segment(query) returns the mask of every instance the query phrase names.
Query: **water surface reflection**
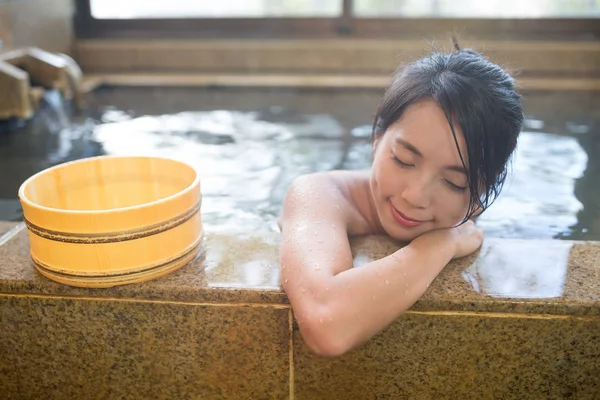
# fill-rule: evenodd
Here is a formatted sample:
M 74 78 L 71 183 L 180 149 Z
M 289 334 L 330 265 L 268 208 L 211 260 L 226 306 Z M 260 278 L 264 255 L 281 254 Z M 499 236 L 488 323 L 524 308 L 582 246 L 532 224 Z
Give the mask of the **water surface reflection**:
M 520 298 L 556 298 L 562 295 L 568 267 L 569 255 L 573 243 L 562 241 L 549 241 L 506 239 L 500 240 L 486 240 L 475 262 L 468 268 L 462 272 L 462 276 L 472 285 L 476 292 L 495 297 Z
M 55 97 L 49 96 L 42 111 L 24 127 L 0 134 L 0 219 L 20 219 L 20 214 L 16 193 L 19 184 L 33 173 L 60 162 L 101 154 L 140 154 L 173 157 L 197 166 L 202 179 L 204 221 L 208 229 L 219 231 L 272 231 L 286 189 L 293 178 L 302 173 L 335 169 L 368 169 L 371 159 L 370 120 L 380 93 L 361 91 L 305 92 L 283 91 L 226 91 L 194 89 L 117 89 L 97 92 L 91 96 L 89 111 L 78 115 L 63 107 Z M 490 237 L 521 238 L 573 238 L 600 241 L 600 216 L 597 161 L 600 150 L 595 114 L 582 112 L 581 100 L 576 112 L 569 114 L 562 108 L 557 114 L 548 109 L 553 106 L 546 97 L 529 101 L 531 111 L 512 166 L 512 174 L 501 197 L 478 221 Z

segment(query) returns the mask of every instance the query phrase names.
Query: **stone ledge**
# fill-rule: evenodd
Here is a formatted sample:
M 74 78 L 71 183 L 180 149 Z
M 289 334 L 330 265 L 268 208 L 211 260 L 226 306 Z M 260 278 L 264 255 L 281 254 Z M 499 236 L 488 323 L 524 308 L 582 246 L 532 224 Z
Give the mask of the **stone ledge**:
M 0 385 L 3 399 L 106 399 L 119 398 L 170 399 L 203 398 L 217 399 L 264 398 L 287 398 L 289 394 L 290 351 L 289 309 L 199 306 L 191 304 L 133 303 L 121 300 L 109 301 L 75 298 L 48 298 L 31 295 L 0 295 L 0 313 L 3 327 L 0 331 Z
M 81 90 L 85 93 L 90 92 L 102 85 L 132 87 L 225 87 L 252 88 L 303 88 L 356 89 L 370 89 L 379 90 L 384 89 L 389 85 L 390 77 L 385 74 L 374 75 L 330 74 L 256 74 L 248 73 L 244 74 L 204 73 L 116 73 L 112 74 L 88 74 L 82 81 Z M 565 77 L 556 76 L 552 77 L 518 77 L 517 84 L 521 89 L 529 91 L 600 91 L 600 78 Z
M 203 252 L 197 259 L 179 270 L 165 277 L 139 284 L 125 285 L 104 289 L 72 287 L 54 282 L 44 277 L 35 270 L 29 256 L 29 240 L 26 228 L 21 224 L 22 229 L 17 232 L 0 247 L 0 293 L 14 293 L 76 297 L 97 297 L 179 301 L 198 303 L 252 303 L 285 304 L 288 300 L 279 288 L 279 282 L 276 241 L 277 237 L 246 237 L 234 235 L 206 235 Z M 16 223 L 0 223 L 5 231 Z
M 204 257 L 168 276 L 148 282 L 108 289 L 81 289 L 55 283 L 37 273 L 29 260 L 27 231 L 21 223 L 0 222 L 0 311 L 7 328 L 0 331 L 0 385 L 10 398 L 44 398 L 169 397 L 329 399 L 333 398 L 412 397 L 477 399 L 501 396 L 505 399 L 598 398 L 599 344 L 597 337 L 600 320 L 600 243 L 488 239 L 478 253 L 451 263 L 410 311 L 363 345 L 334 360 L 316 356 L 305 345 L 299 332 L 294 330 L 291 309 L 278 285 L 277 234 L 207 234 Z M 365 237 L 352 242 L 356 268 L 399 247 L 386 237 Z
M 572 316 L 600 316 L 600 243 L 542 240 L 487 239 L 478 252 L 449 264 L 436 279 L 422 298 L 412 307 L 410 311 L 447 311 L 493 313 L 537 314 Z M 289 301 L 279 286 L 278 247 L 279 234 L 206 233 L 203 255 L 183 268 L 165 277 L 143 283 L 104 289 L 78 288 L 56 283 L 40 275 L 34 268 L 29 257 L 29 241 L 27 231 L 23 225 L 2 240 L 2 233 L 14 228 L 16 223 L 0 222 L 0 268 L 0 293 L 93 298 L 134 299 L 198 303 L 288 305 Z M 385 237 L 366 237 L 353 240 L 352 245 L 356 266 L 391 253 L 398 248 L 398 244 Z
M 86 73 L 138 73 L 142 72 L 203 73 L 249 73 L 328 74 L 379 74 L 388 75 L 396 69 L 399 63 L 404 63 L 426 55 L 433 48 L 425 40 L 397 39 L 331 39 L 313 40 L 289 39 L 253 40 L 249 39 L 181 40 L 163 40 L 92 39 L 76 41 L 74 45 L 74 57 Z M 470 47 L 483 52 L 488 57 L 506 68 L 530 75 L 566 74 L 572 77 L 597 77 L 600 64 L 600 44 L 596 42 L 562 41 L 539 41 L 467 40 L 461 43 L 464 48 Z M 437 46 L 447 50 L 450 41 L 443 41 Z
M 598 331 L 600 318 L 563 318 L 553 317 L 542 319 L 520 318 L 494 318 L 487 315 L 423 315 L 407 313 L 361 347 L 338 358 L 324 359 L 316 356 L 307 349 L 298 331 L 293 333 L 295 399 L 431 399 L 597 399 L 600 392 L 598 373 L 600 369 Z

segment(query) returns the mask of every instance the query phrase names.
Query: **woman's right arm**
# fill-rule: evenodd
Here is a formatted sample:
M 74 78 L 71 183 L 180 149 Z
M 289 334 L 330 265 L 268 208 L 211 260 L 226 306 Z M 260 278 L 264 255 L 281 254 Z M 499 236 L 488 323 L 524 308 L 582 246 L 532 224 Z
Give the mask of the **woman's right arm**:
M 473 252 L 481 245 L 482 233 L 470 222 L 458 228 L 434 231 L 421 236 L 391 255 L 353 269 L 353 260 L 347 234 L 348 211 L 353 209 L 347 203 L 347 199 L 337 191 L 329 178 L 322 174 L 300 177 L 293 184 L 286 197 L 281 221 L 283 238 L 281 249 L 282 283 L 294 311 L 303 339 L 312 351 L 323 356 L 338 356 L 360 345 L 385 328 L 415 303 L 424 293 L 429 285 L 450 260 Z

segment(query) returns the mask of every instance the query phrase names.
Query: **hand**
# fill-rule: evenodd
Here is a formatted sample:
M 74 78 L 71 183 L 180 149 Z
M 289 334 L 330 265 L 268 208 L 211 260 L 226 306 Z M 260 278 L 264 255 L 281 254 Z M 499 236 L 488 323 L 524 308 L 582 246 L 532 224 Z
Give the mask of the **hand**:
M 478 228 L 472 220 L 470 220 L 459 226 L 449 229 L 454 245 L 454 253 L 453 257 L 454 259 L 466 256 L 477 250 L 482 245 L 484 232 Z
M 418 247 L 429 248 L 434 247 L 445 254 L 445 256 L 451 259 L 461 258 L 470 254 L 477 250 L 481 245 L 483 241 L 483 231 L 477 227 L 471 219 L 459 226 L 451 228 L 446 228 L 429 231 L 414 239 L 412 243 Z

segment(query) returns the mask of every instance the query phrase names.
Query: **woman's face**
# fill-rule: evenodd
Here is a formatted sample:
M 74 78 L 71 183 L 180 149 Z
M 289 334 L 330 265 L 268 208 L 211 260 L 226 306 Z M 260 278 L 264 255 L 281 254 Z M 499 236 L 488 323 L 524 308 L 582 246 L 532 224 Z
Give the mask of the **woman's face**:
M 374 143 L 374 159 L 371 172 L 370 183 L 373 200 L 380 223 L 388 235 L 398 240 L 409 241 L 426 232 L 436 229 L 453 227 L 462 221 L 467 213 L 470 195 L 466 172 L 463 167 L 450 127 L 443 111 L 432 99 L 414 104 L 407 109 L 400 120 L 390 126 Z M 468 166 L 466 147 L 462 133 L 456 126 L 455 131 L 458 143 L 466 165 Z

